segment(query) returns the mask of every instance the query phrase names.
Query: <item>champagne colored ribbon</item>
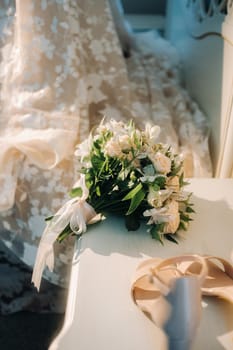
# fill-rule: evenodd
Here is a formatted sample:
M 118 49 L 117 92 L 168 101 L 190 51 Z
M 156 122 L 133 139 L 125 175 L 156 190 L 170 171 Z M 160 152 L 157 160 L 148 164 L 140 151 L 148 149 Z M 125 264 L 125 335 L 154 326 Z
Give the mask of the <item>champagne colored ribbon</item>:
M 64 206 L 59 209 L 55 215 L 50 221 L 44 231 L 42 235 L 37 254 L 32 276 L 32 281 L 39 292 L 41 282 L 42 274 L 45 267 L 46 266 L 52 271 L 54 267 L 54 258 L 53 245 L 59 235 L 65 228 L 69 224 L 72 231 L 76 234 L 80 234 L 86 232 L 87 224 L 93 224 L 101 219 L 101 215 L 97 214 L 92 206 L 87 203 L 86 200 L 88 197 L 89 192 L 85 184 L 85 175 L 81 174 L 79 182 L 77 185 L 82 188 L 82 196 L 78 198 L 74 198 L 65 203 Z
M 42 169 L 50 169 L 56 166 L 60 161 L 73 153 L 73 150 L 76 136 L 74 131 L 55 129 L 40 130 L 26 129 L 18 133 L 15 132 L 0 138 L 0 185 L 1 189 L 0 202 L 0 211 L 4 211 L 10 209 L 14 203 L 18 177 L 20 169 L 20 164 L 23 160 L 26 156 L 31 163 Z

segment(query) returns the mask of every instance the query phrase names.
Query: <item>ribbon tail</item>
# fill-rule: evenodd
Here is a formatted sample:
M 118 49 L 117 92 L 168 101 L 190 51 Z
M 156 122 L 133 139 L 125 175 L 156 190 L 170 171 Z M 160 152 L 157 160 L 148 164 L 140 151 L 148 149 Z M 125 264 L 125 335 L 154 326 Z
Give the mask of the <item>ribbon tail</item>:
M 60 233 L 65 228 L 69 221 L 72 213 L 73 207 L 73 199 L 64 205 L 55 215 L 54 217 L 47 226 L 44 231 L 41 238 L 38 249 L 33 271 L 32 276 L 32 282 L 39 292 L 43 271 L 46 266 L 52 271 L 54 267 L 54 256 L 53 245 Z
M 57 237 L 57 233 L 55 233 L 53 239 L 49 242 L 45 242 L 41 241 L 39 245 L 35 263 L 32 276 L 32 282 L 39 292 L 42 277 L 43 271 L 46 266 L 48 267 L 50 271 L 52 271 L 54 267 L 54 259 L 53 244 L 55 241 Z M 51 239 L 52 234 L 49 238 Z
M 32 278 L 32 282 L 39 292 L 43 271 L 46 265 L 47 266 L 48 266 L 51 271 L 53 269 L 54 261 L 53 251 L 53 247 L 47 243 L 41 243 L 38 249 L 36 260 L 33 271 Z
M 59 235 L 67 225 L 69 222 L 71 228 L 74 233 L 78 234 L 86 232 L 88 222 L 94 219 L 97 215 L 93 207 L 88 204 L 84 199 L 71 199 L 58 211 L 45 229 L 42 235 L 37 254 L 32 276 L 32 281 L 39 292 L 43 271 L 46 266 L 52 271 L 54 266 L 54 256 L 53 245 Z

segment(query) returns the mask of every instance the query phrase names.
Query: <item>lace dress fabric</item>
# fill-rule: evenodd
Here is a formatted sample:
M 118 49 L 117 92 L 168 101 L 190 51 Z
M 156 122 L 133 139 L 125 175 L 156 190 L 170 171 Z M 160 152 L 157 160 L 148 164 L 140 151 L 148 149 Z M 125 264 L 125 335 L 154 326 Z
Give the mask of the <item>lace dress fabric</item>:
M 65 290 L 69 276 L 69 269 L 74 239 L 55 245 L 56 261 L 54 273 L 45 270 L 42 292 L 38 295 L 30 284 L 31 270 L 34 263 L 39 240 L 45 226 L 44 218 L 55 212 L 68 198 L 67 193 L 76 179 L 77 171 L 73 154 L 76 144 L 85 139 L 92 127 L 99 123 L 103 117 L 126 121 L 133 119 L 137 125 L 141 126 L 147 121 L 161 126 L 160 141 L 171 144 L 176 151 L 183 154 L 186 176 L 211 176 L 211 165 L 208 148 L 208 127 L 205 117 L 180 84 L 179 73 L 179 64 L 173 49 L 167 42 L 153 33 L 135 35 L 130 38 L 133 44 L 127 58 L 124 55 L 124 48 L 116 29 L 117 25 L 107 1 L 103 0 L 22 0 L 5 0 L 0 12 L 1 77 L 0 144 L 0 209 L 1 215 L 0 230 L 0 274 L 6 277 L 0 287 L 0 312 L 6 314 L 22 309 L 46 311 L 62 310 L 64 305 L 56 300 L 64 300 Z

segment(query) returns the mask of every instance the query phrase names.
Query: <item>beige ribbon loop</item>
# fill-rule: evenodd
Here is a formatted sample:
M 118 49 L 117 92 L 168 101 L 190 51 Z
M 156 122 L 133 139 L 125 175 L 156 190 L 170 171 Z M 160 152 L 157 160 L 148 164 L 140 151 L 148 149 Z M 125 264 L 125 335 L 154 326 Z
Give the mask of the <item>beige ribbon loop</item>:
M 195 277 L 196 283 L 199 289 L 203 284 L 208 273 L 208 268 L 206 258 L 198 255 L 184 255 L 182 256 L 177 256 L 163 260 L 160 258 L 153 258 L 143 261 L 138 267 L 134 275 L 131 286 L 131 296 L 136 305 L 158 326 L 162 326 L 163 324 L 169 317 L 170 312 L 165 301 L 167 295 L 169 294 L 177 280 L 181 279 L 188 276 L 192 278 Z M 192 274 L 188 274 L 187 269 L 194 264 L 195 269 Z

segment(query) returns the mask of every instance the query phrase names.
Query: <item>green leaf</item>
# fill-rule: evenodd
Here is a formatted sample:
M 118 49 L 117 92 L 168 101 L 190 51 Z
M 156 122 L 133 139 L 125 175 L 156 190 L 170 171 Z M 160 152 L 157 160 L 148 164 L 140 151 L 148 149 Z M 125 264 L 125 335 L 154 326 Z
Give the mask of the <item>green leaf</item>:
M 160 176 L 156 177 L 156 178 L 154 183 L 158 185 L 160 189 L 164 189 L 165 187 L 166 182 L 166 178 L 163 176 Z
M 160 189 L 159 184 L 158 186 L 155 182 L 153 185 L 152 183 L 152 187 L 154 191 L 159 191 Z
M 187 222 L 192 221 L 192 217 L 191 219 L 188 215 L 183 214 L 185 213 L 180 213 L 180 219 L 184 221 L 185 222 Z
M 181 187 L 185 186 L 189 184 L 189 182 L 185 181 L 184 180 L 184 173 L 182 173 L 179 178 L 179 186 Z
M 129 215 L 135 211 L 138 207 L 142 201 L 145 197 L 145 192 L 142 187 L 135 195 L 131 200 L 130 205 L 130 206 L 127 213 L 125 214 L 128 215 Z
M 71 229 L 69 223 L 59 235 L 56 240 L 60 243 L 67 237 L 73 233 L 73 231 Z
M 123 201 L 131 199 L 142 189 L 142 185 L 140 182 L 138 185 L 129 192 L 128 193 L 122 200 Z
M 70 193 L 69 191 L 69 196 L 72 198 L 77 197 L 81 197 L 83 192 L 81 187 L 79 187 L 71 189 Z
M 178 229 L 179 231 L 180 229 L 183 230 L 187 231 L 187 227 L 183 221 L 180 221 L 180 223 Z
M 148 164 L 150 165 L 145 165 L 147 166 L 143 167 L 143 171 L 146 176 L 151 176 L 155 175 L 155 170 L 152 164 Z
M 176 244 L 178 244 L 178 241 L 174 238 L 172 234 L 165 234 L 165 238 L 170 241 L 171 241 Z
M 95 188 L 97 196 L 99 196 L 100 198 L 101 194 L 100 187 L 99 186 L 95 186 L 97 187 Z
M 46 216 L 45 221 L 49 221 L 53 219 L 54 215 L 48 217 L 47 218 Z
M 150 230 L 150 231 L 152 238 L 158 240 L 162 245 L 164 244 L 162 238 L 161 239 L 161 234 L 159 234 L 157 225 L 154 225 Z
M 195 211 L 192 207 L 188 206 L 186 208 L 186 212 L 189 213 L 195 213 Z
M 102 167 L 104 162 L 103 161 L 99 156 L 94 155 L 91 157 L 91 161 L 92 165 L 94 171 L 95 168 L 95 172 L 99 172 Z
M 178 174 L 183 165 L 181 162 L 177 167 L 174 166 L 176 166 L 174 161 L 172 161 L 171 172 L 167 175 L 172 176 L 174 176 Z
M 93 140 L 93 147 L 97 149 L 100 149 L 101 148 L 99 142 L 99 140 L 95 140 L 94 142 Z

